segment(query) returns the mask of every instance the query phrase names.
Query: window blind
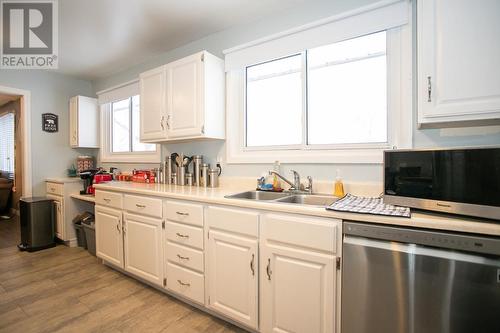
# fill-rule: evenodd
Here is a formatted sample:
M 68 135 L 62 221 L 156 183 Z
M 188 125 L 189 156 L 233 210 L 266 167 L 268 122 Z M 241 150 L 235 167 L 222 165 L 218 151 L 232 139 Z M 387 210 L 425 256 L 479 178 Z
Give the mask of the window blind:
M 136 81 L 129 82 L 112 88 L 97 92 L 98 98 L 98 102 L 100 105 L 109 103 L 121 100 L 128 98 L 132 96 L 139 95 L 140 91 L 139 90 L 139 83 L 136 79 Z
M 15 138 L 15 117 L 14 113 L 7 113 L 7 114 L 0 116 L 0 170 L 5 172 L 14 173 L 14 160 Z

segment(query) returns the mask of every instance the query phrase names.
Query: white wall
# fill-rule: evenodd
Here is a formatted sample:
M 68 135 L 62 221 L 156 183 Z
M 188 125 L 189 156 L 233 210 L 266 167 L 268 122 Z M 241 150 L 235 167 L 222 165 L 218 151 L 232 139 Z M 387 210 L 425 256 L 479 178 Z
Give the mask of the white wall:
M 69 112 L 68 105 L 70 96 L 79 95 L 94 96 L 90 82 L 71 78 L 67 76 L 43 70 L 0 70 L 0 86 L 4 86 L 31 91 L 31 135 L 33 192 L 34 196 L 45 194 L 45 186 L 44 182 L 47 177 L 53 177 L 64 176 L 68 167 L 73 163 L 78 155 L 95 153 L 97 150 L 87 149 L 76 150 L 69 147 Z M 42 113 L 53 113 L 59 115 L 59 131 L 55 133 L 42 132 Z
M 127 70 L 106 78 L 92 82 L 95 92 L 136 78 L 140 72 L 144 71 L 204 49 L 222 58 L 222 50 L 316 20 L 374 2 L 376 0 L 341 0 L 337 1 L 325 0 L 301 6 L 246 25 L 237 26 L 209 36 L 166 53 L 144 64 L 134 66 Z M 413 137 L 414 148 L 432 147 L 469 146 L 500 144 L 500 127 L 482 127 L 478 128 L 418 130 L 415 125 Z M 311 175 L 316 179 L 325 180 L 334 180 L 336 169 L 340 169 L 342 177 L 349 182 L 382 182 L 382 165 L 326 164 L 288 164 L 283 166 L 284 171 L 288 173 L 290 169 L 296 169 L 302 176 Z M 225 146 L 223 142 L 197 142 L 178 144 L 163 144 L 163 155 L 174 151 L 189 154 L 202 154 L 209 158 L 209 163 L 215 163 L 217 156 L 225 156 Z M 235 176 L 256 177 L 273 166 L 260 164 L 223 165 L 223 176 Z

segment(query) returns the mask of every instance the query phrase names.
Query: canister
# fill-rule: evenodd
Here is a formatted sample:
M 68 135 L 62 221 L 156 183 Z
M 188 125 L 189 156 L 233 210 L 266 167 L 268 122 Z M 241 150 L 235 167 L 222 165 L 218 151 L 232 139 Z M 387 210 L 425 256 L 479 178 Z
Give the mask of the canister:
M 202 155 L 194 155 L 193 158 L 194 168 L 193 173 L 194 171 L 193 178 L 193 182 L 195 186 L 200 186 L 201 184 L 201 166 L 203 162 L 203 158 Z
M 219 186 L 219 170 L 217 169 L 210 169 L 208 170 L 209 178 L 209 185 L 211 188 L 215 188 Z
M 203 163 L 201 166 L 201 186 L 206 187 L 208 187 L 208 172 L 209 166 L 207 163 Z
M 193 174 L 191 173 L 186 173 L 186 183 L 188 186 L 192 186 L 193 184 Z

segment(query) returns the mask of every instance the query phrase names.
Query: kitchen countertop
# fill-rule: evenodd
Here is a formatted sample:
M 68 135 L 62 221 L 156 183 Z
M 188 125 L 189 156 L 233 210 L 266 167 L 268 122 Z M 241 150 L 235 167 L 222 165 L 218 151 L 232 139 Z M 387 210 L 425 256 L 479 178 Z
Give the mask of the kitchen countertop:
M 119 191 L 134 194 L 139 194 L 194 201 L 211 204 L 225 205 L 263 210 L 308 215 L 354 221 L 433 229 L 473 233 L 487 235 L 500 236 L 500 221 L 496 223 L 492 220 L 478 219 L 460 216 L 454 216 L 447 214 L 413 211 L 411 218 L 329 211 L 322 207 L 241 199 L 224 198 L 228 195 L 253 189 L 247 187 L 243 188 L 232 187 L 218 188 L 208 188 L 159 184 L 150 184 L 112 181 L 112 182 L 96 184 L 95 189 L 100 190 Z

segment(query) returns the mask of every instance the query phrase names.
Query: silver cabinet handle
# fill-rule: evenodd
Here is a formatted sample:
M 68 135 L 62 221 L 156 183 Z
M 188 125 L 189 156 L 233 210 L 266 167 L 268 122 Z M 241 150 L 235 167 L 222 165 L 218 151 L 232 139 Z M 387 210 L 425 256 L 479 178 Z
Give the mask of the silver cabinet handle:
M 185 238 L 189 238 L 189 235 L 185 235 L 177 232 L 176 234 L 178 237 Z
M 137 204 L 136 203 L 136 207 L 139 208 L 145 208 L 146 206 L 147 205 Z
M 163 131 L 164 129 L 164 116 L 162 116 L 160 122 L 160 124 Z
M 250 267 L 252 274 L 253 277 L 255 275 L 255 271 L 254 264 L 255 256 L 256 255 L 252 254 L 252 258 L 250 263 Z
M 170 115 L 167 116 L 166 125 L 168 130 L 170 130 Z
M 176 210 L 176 214 L 183 216 L 189 216 L 189 213 L 185 213 L 177 211 Z
M 108 203 L 112 200 L 108 198 L 107 198 L 103 198 L 103 200 L 107 203 Z
M 177 281 L 181 286 L 190 286 L 190 283 L 186 283 L 182 282 L 179 278 Z
M 428 98 L 427 102 L 431 102 L 432 101 L 431 97 L 432 91 L 431 76 L 428 76 L 427 78 L 428 84 L 427 91 L 428 89 L 427 94 L 428 92 Z
M 270 264 L 270 260 L 268 257 L 268 263 L 266 268 L 266 272 L 268 277 L 268 280 L 271 280 L 272 270 L 271 272 Z
M 53 192 L 55 192 L 55 188 L 51 187 L 50 190 Z
M 116 225 L 116 227 L 119 234 L 120 232 L 119 221 Z
M 190 258 L 189 257 L 185 257 L 178 254 L 177 253 L 177 257 L 181 260 L 190 260 Z

